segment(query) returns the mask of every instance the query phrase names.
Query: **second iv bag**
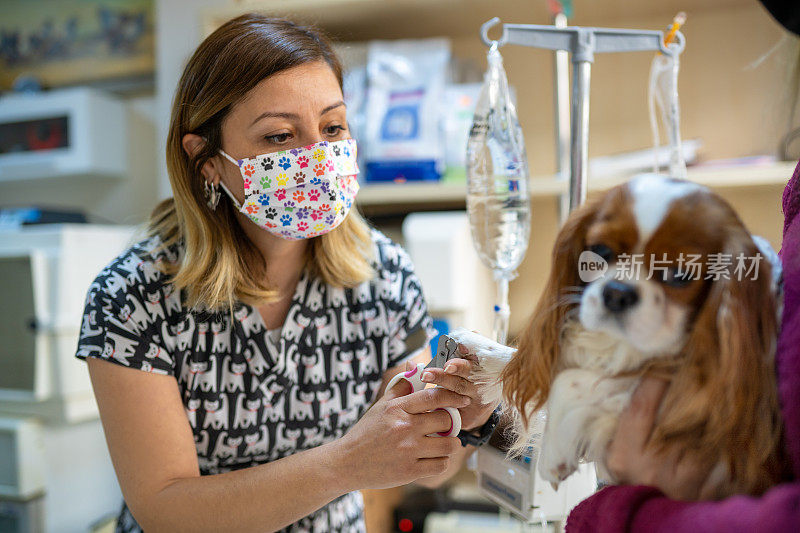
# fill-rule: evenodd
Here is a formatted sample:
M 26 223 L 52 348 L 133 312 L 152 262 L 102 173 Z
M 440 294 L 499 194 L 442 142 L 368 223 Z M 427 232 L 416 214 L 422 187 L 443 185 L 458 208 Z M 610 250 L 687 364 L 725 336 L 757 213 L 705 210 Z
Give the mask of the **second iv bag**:
M 504 343 L 508 325 L 508 282 L 516 276 L 515 271 L 525 255 L 530 231 L 530 200 L 528 190 L 528 168 L 523 136 L 510 94 L 501 56 L 495 43 L 488 53 L 488 68 L 476 107 L 467 147 L 467 208 L 473 242 L 480 258 L 493 272 L 497 283 L 497 302 L 495 306 L 495 339 Z

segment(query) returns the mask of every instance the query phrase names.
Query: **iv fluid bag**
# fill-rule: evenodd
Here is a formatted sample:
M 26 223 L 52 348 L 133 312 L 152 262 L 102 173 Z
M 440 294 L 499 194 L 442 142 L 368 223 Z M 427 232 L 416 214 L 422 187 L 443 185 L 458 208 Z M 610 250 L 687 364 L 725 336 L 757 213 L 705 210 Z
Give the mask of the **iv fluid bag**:
M 467 147 L 467 207 L 473 242 L 480 258 L 494 273 L 496 278 L 512 279 L 526 251 L 530 229 L 530 200 L 528 190 L 528 168 L 522 132 L 518 122 L 515 108 L 510 96 L 507 79 L 500 54 L 495 46 L 488 53 L 488 68 L 476 107 Z
M 658 149 L 660 142 L 658 117 L 660 117 L 665 131 L 670 154 L 669 169 L 669 176 L 673 178 L 685 179 L 687 177 L 686 166 L 682 153 L 680 129 L 680 112 L 678 96 L 678 83 L 679 63 L 678 54 L 671 56 L 666 54 L 658 53 L 654 57 L 651 67 L 649 83 L 649 104 L 651 127 L 653 135 L 654 147 Z M 657 163 L 654 171 L 658 173 Z

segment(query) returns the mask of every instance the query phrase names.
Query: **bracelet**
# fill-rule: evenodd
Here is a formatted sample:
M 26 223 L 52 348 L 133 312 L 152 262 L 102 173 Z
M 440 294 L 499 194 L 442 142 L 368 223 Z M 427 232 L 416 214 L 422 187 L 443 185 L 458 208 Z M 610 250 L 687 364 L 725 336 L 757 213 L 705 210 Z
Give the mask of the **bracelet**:
M 492 413 L 489 418 L 478 430 L 478 434 L 476 435 L 462 429 L 457 436 L 461 442 L 462 447 L 469 445 L 477 447 L 481 446 L 487 442 L 490 438 L 500 419 L 501 409 L 499 405 Z

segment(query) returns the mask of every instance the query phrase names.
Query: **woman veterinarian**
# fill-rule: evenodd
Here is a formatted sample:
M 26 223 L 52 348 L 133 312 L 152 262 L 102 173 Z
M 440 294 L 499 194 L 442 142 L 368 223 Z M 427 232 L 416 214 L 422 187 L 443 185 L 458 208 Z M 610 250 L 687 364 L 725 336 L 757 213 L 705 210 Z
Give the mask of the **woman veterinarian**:
M 410 393 L 410 385 L 399 385 L 383 396 L 384 384 L 409 361 L 430 361 L 428 342 L 434 334 L 418 280 L 405 251 L 365 223 L 353 207 L 357 189 L 356 143 L 349 136 L 342 92 L 342 69 L 328 42 L 319 33 L 284 20 L 246 14 L 223 25 L 201 44 L 188 62 L 175 94 L 166 152 L 173 197 L 158 205 L 151 216 L 147 238 L 126 251 L 101 272 L 89 290 L 77 356 L 87 360 L 110 452 L 125 500 L 117 529 L 123 531 L 363 531 L 361 489 L 396 486 L 418 480 L 433 486 L 457 469 L 468 452 L 455 437 L 426 437 L 450 427 L 449 415 L 438 407 L 460 407 L 464 428 L 477 428 L 488 419 L 494 406 L 481 405 L 467 379 L 470 362 L 462 359 L 434 372 L 432 381 L 445 387 Z

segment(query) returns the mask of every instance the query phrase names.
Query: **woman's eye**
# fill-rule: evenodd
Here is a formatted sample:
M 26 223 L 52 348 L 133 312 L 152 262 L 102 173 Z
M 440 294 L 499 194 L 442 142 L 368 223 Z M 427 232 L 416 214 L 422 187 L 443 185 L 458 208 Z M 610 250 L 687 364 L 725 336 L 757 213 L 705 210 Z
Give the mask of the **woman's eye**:
M 288 140 L 291 134 L 287 133 L 283 133 L 281 134 L 266 136 L 265 139 L 274 144 L 285 144 Z
M 608 246 L 604 244 L 595 244 L 591 246 L 590 245 L 589 250 L 599 256 L 607 262 L 611 262 L 614 256 L 613 250 Z
M 345 131 L 344 127 L 340 125 L 333 125 L 335 126 L 330 126 L 324 129 L 329 136 L 334 136 L 338 135 L 340 131 Z

